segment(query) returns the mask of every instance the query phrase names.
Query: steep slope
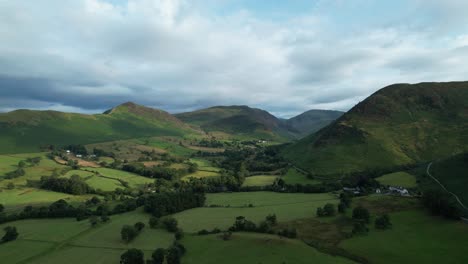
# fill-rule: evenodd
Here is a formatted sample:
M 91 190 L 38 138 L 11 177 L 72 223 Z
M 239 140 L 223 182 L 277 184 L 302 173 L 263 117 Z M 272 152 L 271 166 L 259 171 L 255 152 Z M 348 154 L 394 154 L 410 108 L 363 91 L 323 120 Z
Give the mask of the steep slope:
M 382 89 L 372 95 L 354 107 L 347 113 L 327 127 L 313 134 L 286 148 L 284 152 L 286 157 L 300 167 L 320 175 L 338 175 L 345 173 L 381 168 L 389 168 L 400 165 L 416 163 L 445 157 L 468 150 L 468 82 L 453 82 L 445 83 L 395 84 Z
M 175 117 L 164 111 L 137 105 L 133 103 L 125 103 L 102 114 L 90 115 L 52 111 L 43 111 L 21 110 L 0 114 L 0 153 L 18 153 L 38 150 L 40 146 L 71 144 L 85 144 L 119 139 L 123 139 L 146 136 L 181 136 L 187 134 L 199 133 Z
M 293 134 L 298 138 L 302 138 L 315 132 L 328 125 L 345 113 L 340 111 L 324 110 L 310 110 L 291 118 L 283 121 L 289 131 Z
M 288 135 L 288 133 L 282 122 L 277 118 L 266 111 L 246 106 L 217 106 L 190 112 L 177 114 L 176 117 L 187 123 L 198 126 L 206 132 L 222 132 L 230 134 L 234 136 L 250 138 L 259 138 L 279 140 L 285 140 Z

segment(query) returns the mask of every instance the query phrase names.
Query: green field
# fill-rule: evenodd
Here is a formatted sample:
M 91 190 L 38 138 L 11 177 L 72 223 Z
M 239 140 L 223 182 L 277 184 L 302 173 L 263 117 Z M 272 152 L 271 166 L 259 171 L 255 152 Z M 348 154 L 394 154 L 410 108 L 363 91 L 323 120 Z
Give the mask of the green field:
M 288 184 L 299 184 L 303 185 L 310 184 L 318 184 L 321 182 L 320 181 L 312 179 L 307 178 L 307 176 L 297 170 L 293 168 L 290 168 L 284 176 L 282 176 L 282 179 Z
M 200 236 L 192 235 L 188 236 L 182 241 L 188 250 L 186 255 L 183 259 L 183 263 L 190 264 L 198 264 L 200 263 L 209 264 L 226 263 L 224 264 L 244 263 L 248 264 L 269 263 L 275 264 L 290 263 L 298 264 L 319 263 L 326 264 L 355 263 L 343 258 L 330 256 L 320 252 L 298 240 L 294 240 L 283 238 L 273 235 L 250 233 L 234 233 L 231 240 L 225 241 L 215 235 Z
M 0 246 L 0 259 L 6 260 L 10 263 L 17 263 L 27 259 L 29 263 L 101 263 L 105 264 L 118 263 L 120 256 L 126 249 L 136 247 L 144 250 L 147 259 L 153 250 L 159 247 L 167 247 L 173 242 L 173 234 L 160 229 L 151 229 L 146 227 L 135 240 L 127 244 L 120 240 L 120 230 L 123 225 L 128 224 L 132 225 L 138 221 L 143 221 L 146 225 L 150 216 L 139 210 L 134 212 L 111 216 L 111 222 L 92 228 L 87 220 L 78 222 L 74 219 L 57 219 L 23 220 L 0 225 L 1 229 L 9 225 L 15 226 L 20 234 L 17 240 Z
M 217 172 L 209 171 L 203 171 L 199 170 L 194 173 L 189 174 L 182 177 L 182 180 L 187 180 L 191 178 L 199 178 L 212 177 L 216 177 L 221 175 Z
M 84 201 L 90 199 L 93 195 L 88 195 L 76 196 L 68 194 L 50 191 L 32 188 L 18 188 L 11 190 L 4 190 L 0 191 L 0 204 L 3 204 L 6 208 L 6 210 L 16 210 L 28 205 L 47 205 L 60 199 L 64 199 L 68 202 L 73 202 Z
M 277 176 L 271 175 L 254 175 L 256 176 L 252 176 L 246 177 L 244 182 L 242 186 L 244 187 L 257 186 L 267 186 L 272 185 L 277 178 Z
M 357 236 L 342 242 L 339 246 L 351 252 L 364 257 L 372 263 L 380 264 L 407 263 L 468 263 L 468 256 L 465 251 L 468 245 L 468 225 L 458 222 L 453 222 L 430 216 L 422 211 L 407 211 L 403 212 L 394 213 L 390 215 L 393 226 L 392 230 L 382 231 L 377 231 L 372 226 L 368 235 L 364 236 Z
M 154 179 L 149 178 L 145 177 L 132 173 L 124 171 L 106 168 L 88 168 L 87 170 L 89 171 L 96 172 L 104 176 L 115 179 L 122 180 L 126 182 L 128 182 L 131 187 L 137 187 L 141 186 L 145 184 L 154 183 Z
M 394 186 L 399 186 L 407 188 L 413 188 L 417 187 L 416 177 L 406 172 L 397 172 L 389 174 L 388 174 L 381 176 L 375 179 L 379 182 L 379 183 L 383 185 Z
M 175 214 L 174 217 L 179 221 L 179 225 L 187 232 L 196 232 L 202 229 L 211 229 L 216 228 L 225 229 L 233 224 L 237 216 L 244 216 L 248 219 L 257 222 L 261 221 L 269 214 L 276 214 L 279 222 L 302 218 L 315 217 L 316 208 L 327 203 L 337 203 L 336 197 L 330 194 L 287 194 L 268 192 L 248 192 L 244 193 L 233 193 L 207 194 L 206 206 L 214 205 L 226 207 L 207 207 L 188 210 Z M 254 207 L 247 207 L 250 203 Z

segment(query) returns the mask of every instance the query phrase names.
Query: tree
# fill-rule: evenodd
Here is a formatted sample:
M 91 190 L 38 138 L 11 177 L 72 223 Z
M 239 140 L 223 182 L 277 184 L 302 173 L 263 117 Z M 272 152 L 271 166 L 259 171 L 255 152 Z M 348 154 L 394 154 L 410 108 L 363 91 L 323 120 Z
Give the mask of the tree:
M 1 214 L 4 210 L 4 205 L 2 204 L 0 204 L 0 212 Z
M 98 223 L 98 217 L 93 215 L 93 217 L 92 215 L 89 219 L 89 223 L 90 221 L 91 226 L 95 227 Z
M 432 214 L 437 215 L 441 215 L 447 218 L 452 219 L 459 219 L 461 215 L 461 212 L 458 206 L 452 197 L 451 197 L 446 193 L 439 190 L 429 190 L 424 192 L 422 200 L 424 205 L 430 210 Z
M 340 202 L 338 206 L 338 212 L 343 214 L 345 213 L 347 208 L 345 204 L 341 202 Z
M 329 203 L 328 203 L 324 206 L 323 211 L 326 216 L 334 216 L 336 212 L 335 207 L 333 204 Z
M 316 211 L 316 216 L 319 217 L 323 217 L 324 215 L 324 213 L 323 208 L 319 207 L 318 207 Z
M 15 188 L 15 187 L 14 183 L 11 182 L 7 184 L 7 189 L 11 190 Z
M 138 249 L 133 248 L 126 251 L 126 252 L 122 254 L 120 260 L 120 264 L 144 264 L 144 252 Z
M 122 227 L 121 232 L 121 236 L 122 240 L 123 240 L 128 243 L 129 242 L 133 240 L 137 235 L 138 233 L 136 229 L 132 226 L 128 225 L 126 225 Z
M 178 247 L 172 246 L 168 251 L 167 258 L 166 256 L 167 264 L 180 264 L 180 261 L 182 253 L 180 249 Z
M 165 249 L 161 248 L 157 248 L 152 254 L 152 259 L 151 257 L 152 264 L 163 264 L 165 256 Z
M 230 231 L 225 231 L 224 233 L 223 231 L 222 238 L 224 241 L 230 240 L 232 236 L 232 232 Z
M 101 218 L 101 221 L 105 223 L 109 221 L 110 219 L 110 217 L 105 213 L 106 214 L 102 214 L 100 218 Z
M 157 228 L 157 227 L 159 223 L 159 218 L 152 216 L 149 220 L 149 224 L 150 228 Z
M 347 193 L 344 193 L 344 192 L 340 194 L 340 202 L 344 204 L 343 205 L 347 208 L 350 207 L 352 200 L 351 196 Z
M 178 223 L 176 219 L 172 217 L 168 217 L 163 219 L 163 224 L 167 230 L 167 231 L 172 232 L 176 232 L 178 228 Z
M 357 221 L 353 224 L 353 228 L 352 233 L 355 234 L 365 234 L 369 232 L 369 230 L 366 225 L 363 221 Z
M 176 240 L 180 240 L 182 239 L 184 235 L 183 230 L 179 228 L 175 233 L 175 238 Z
M 135 229 L 139 232 L 145 227 L 145 224 L 142 222 L 138 222 L 134 224 Z
M 20 168 L 24 168 L 26 166 L 26 162 L 22 160 L 20 162 L 19 160 L 18 167 Z
M 266 218 L 266 220 L 269 224 L 273 226 L 277 224 L 277 218 L 275 214 L 271 214 L 273 215 L 268 215 Z
M 355 220 L 362 221 L 365 223 L 369 223 L 370 219 L 370 215 L 369 210 L 361 206 L 359 206 L 353 209 L 352 218 Z
M 386 214 L 383 215 L 378 217 L 377 217 L 375 221 L 375 228 L 380 229 L 388 229 L 392 227 L 392 225 L 390 221 L 390 217 Z
M 19 235 L 17 231 L 16 227 L 12 226 L 8 226 L 4 228 L 5 234 L 2 238 L 2 243 L 4 243 L 15 240 L 18 236 Z

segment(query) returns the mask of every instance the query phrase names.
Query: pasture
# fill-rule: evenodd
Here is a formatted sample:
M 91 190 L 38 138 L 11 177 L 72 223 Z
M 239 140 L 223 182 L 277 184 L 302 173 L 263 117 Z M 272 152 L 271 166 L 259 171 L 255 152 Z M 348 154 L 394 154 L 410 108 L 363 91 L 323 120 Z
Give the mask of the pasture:
M 317 207 L 330 203 L 338 204 L 338 200 L 334 195 L 328 194 L 287 194 L 267 192 L 248 192 L 244 193 L 233 193 L 207 194 L 206 206 L 211 206 L 215 205 L 218 207 L 207 207 L 191 209 L 173 215 L 179 222 L 179 226 L 183 228 L 186 232 L 196 232 L 203 229 L 211 229 L 215 228 L 226 229 L 233 224 L 237 216 L 243 216 L 250 220 L 258 223 L 270 214 L 276 214 L 279 222 L 311 217 L 315 217 L 315 212 Z M 250 203 L 254 207 L 248 207 Z
M 246 177 L 244 182 L 242 186 L 244 187 L 259 186 L 268 186 L 273 184 L 274 182 L 278 177 L 274 175 L 254 175 L 256 176 L 252 176 Z
M 182 259 L 183 263 L 190 264 L 198 264 L 200 263 L 209 264 L 226 263 L 224 264 L 245 263 L 249 264 L 266 263 L 292 263 L 299 264 L 314 263 L 331 264 L 354 263 L 346 259 L 329 255 L 322 253 L 298 240 L 282 238 L 274 235 L 251 233 L 234 233 L 230 240 L 225 241 L 216 235 L 209 235 L 203 236 L 189 235 L 184 238 L 182 242 L 187 247 L 187 255 Z
M 285 175 L 282 176 L 282 179 L 288 184 L 299 184 L 303 185 L 310 184 L 316 184 L 320 183 L 320 181 L 312 179 L 307 178 L 307 176 L 297 170 L 293 168 L 290 168 Z
M 0 259 L 6 260 L 10 263 L 17 263 L 23 261 L 29 263 L 98 263 L 104 264 L 118 263 L 120 256 L 126 249 L 135 247 L 144 250 L 145 257 L 149 258 L 153 250 L 159 247 L 168 247 L 174 239 L 173 234 L 161 229 L 151 229 L 146 226 L 137 238 L 128 244 L 120 240 L 120 230 L 122 226 L 127 224 L 132 225 L 140 220 L 147 225 L 150 216 L 139 210 L 133 212 L 112 216 L 110 222 L 96 226 L 92 228 L 87 220 L 78 222 L 74 219 L 56 219 L 22 220 L 1 225 L 1 229 L 9 225 L 16 226 L 20 235 L 16 241 L 0 245 Z
M 380 264 L 401 263 L 468 263 L 468 256 L 465 251 L 468 245 L 468 225 L 461 222 L 449 221 L 441 218 L 430 216 L 425 211 L 412 211 L 396 212 L 390 215 L 393 226 L 391 230 L 381 231 L 375 230 L 371 224 L 369 235 L 358 236 L 342 241 L 339 246 L 354 254 L 364 257 L 372 263 Z
M 406 172 L 394 172 L 396 173 L 392 173 L 381 176 L 375 179 L 382 185 L 395 186 L 399 186 L 407 188 L 413 188 L 417 187 L 417 184 L 416 177 Z

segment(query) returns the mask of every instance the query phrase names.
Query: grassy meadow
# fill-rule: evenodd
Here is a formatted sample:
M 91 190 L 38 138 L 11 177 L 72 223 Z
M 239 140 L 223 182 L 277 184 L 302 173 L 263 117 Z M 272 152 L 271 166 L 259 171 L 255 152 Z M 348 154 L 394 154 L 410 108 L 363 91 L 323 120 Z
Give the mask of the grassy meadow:
M 375 179 L 382 185 L 395 186 L 399 186 L 407 188 L 413 188 L 417 187 L 417 184 L 416 177 L 406 172 L 394 172 L 396 173 L 392 173 L 381 176 Z

